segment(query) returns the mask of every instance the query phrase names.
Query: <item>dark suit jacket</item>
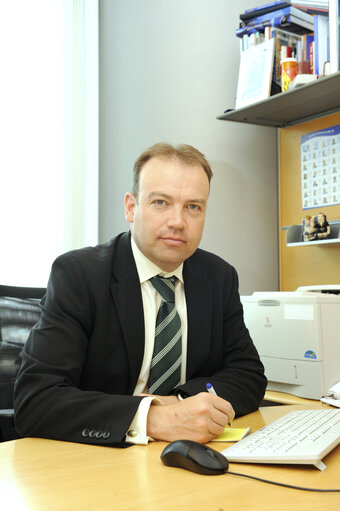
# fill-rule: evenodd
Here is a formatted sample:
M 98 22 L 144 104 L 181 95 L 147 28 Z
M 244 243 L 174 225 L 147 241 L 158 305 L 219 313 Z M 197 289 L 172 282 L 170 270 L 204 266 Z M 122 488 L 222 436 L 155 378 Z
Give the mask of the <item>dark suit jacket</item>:
M 108 445 L 123 445 L 126 432 L 135 415 L 141 398 L 132 395 L 139 375 L 144 353 L 144 323 L 141 290 L 130 241 L 130 234 L 124 233 L 105 244 L 69 252 L 57 258 L 53 265 L 46 295 L 43 299 L 41 319 L 33 329 L 22 353 L 22 363 L 14 390 L 15 425 L 20 435 Z M 243 312 L 239 297 L 237 274 L 233 267 L 215 255 L 199 249 L 184 264 L 183 272 L 188 316 L 187 382 L 179 388 L 191 395 L 204 391 L 206 382 L 212 383 L 218 395 L 231 402 L 237 415 L 241 415 L 256 410 L 264 394 L 266 383 L 262 364 L 243 321 Z

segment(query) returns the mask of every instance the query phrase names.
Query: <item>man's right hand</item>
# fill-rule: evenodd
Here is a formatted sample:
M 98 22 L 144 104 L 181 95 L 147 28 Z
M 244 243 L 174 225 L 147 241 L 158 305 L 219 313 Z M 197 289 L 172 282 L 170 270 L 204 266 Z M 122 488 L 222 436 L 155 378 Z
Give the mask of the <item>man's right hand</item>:
M 230 403 L 218 396 L 203 392 L 176 403 L 163 406 L 155 404 L 150 406 L 147 423 L 147 435 L 156 440 L 171 441 L 182 439 L 187 439 L 202 443 L 209 442 L 218 435 L 223 433 L 226 425 L 234 419 L 235 413 Z

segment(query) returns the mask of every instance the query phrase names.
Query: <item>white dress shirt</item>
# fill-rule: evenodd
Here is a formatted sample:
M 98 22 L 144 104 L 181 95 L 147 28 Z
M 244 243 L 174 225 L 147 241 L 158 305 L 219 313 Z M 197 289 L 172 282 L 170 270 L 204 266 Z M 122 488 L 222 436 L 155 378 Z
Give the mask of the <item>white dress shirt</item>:
M 131 243 L 133 255 L 135 260 L 141 286 L 144 316 L 145 334 L 145 345 L 143 362 L 136 386 L 134 391 L 134 395 L 147 392 L 147 387 L 154 345 L 156 318 L 162 298 L 150 281 L 151 278 L 157 275 L 166 277 L 177 276 L 177 280 L 175 286 L 175 297 L 176 309 L 179 315 L 181 321 L 182 339 L 182 346 L 181 383 L 185 383 L 186 371 L 187 331 L 187 313 L 182 272 L 183 268 L 183 263 L 172 272 L 168 273 L 163 271 L 147 258 L 139 249 L 131 236 Z M 126 441 L 130 443 L 141 444 L 147 444 L 149 439 L 146 432 L 147 420 L 147 415 L 152 401 L 158 398 L 147 397 L 142 400 L 126 435 Z

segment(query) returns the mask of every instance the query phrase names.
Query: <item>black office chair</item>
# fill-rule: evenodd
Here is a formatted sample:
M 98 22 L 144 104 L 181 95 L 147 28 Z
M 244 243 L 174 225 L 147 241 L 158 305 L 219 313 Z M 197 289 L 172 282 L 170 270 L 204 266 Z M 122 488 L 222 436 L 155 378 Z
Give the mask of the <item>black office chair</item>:
M 20 287 L 0 285 L 0 442 L 14 439 L 18 437 L 14 425 L 13 394 L 14 385 L 16 377 L 20 364 L 20 353 L 28 337 L 30 331 L 34 324 L 39 320 L 41 312 L 39 302 L 46 292 L 46 288 L 36 288 Z

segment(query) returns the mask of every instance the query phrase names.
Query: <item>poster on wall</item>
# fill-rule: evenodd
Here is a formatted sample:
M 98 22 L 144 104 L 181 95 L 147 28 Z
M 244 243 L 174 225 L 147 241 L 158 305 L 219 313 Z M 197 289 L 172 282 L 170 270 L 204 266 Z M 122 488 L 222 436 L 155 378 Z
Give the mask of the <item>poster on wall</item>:
M 340 204 L 340 125 L 336 125 L 325 129 L 303 135 L 301 136 L 301 173 L 302 195 L 302 209 L 306 209 L 330 206 Z

